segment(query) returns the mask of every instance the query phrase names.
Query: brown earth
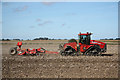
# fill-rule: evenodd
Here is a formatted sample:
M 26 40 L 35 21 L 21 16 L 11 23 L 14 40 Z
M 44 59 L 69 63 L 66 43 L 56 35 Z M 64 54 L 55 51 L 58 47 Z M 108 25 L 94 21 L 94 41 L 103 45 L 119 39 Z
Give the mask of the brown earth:
M 77 56 L 62 56 L 59 54 L 45 54 L 41 56 L 17 56 L 19 55 L 11 56 L 9 53 L 9 49 L 12 47 L 16 46 L 17 41 L 3 41 L 2 44 L 2 77 L 5 78 L 118 78 L 118 45 L 107 45 L 107 49 L 108 49 L 106 53 L 104 53 L 104 56 L 81 56 L 83 55 Z M 65 40 L 56 40 L 52 41 L 23 41 L 23 48 L 36 48 L 43 47 L 48 50 L 54 51 L 58 51 L 59 45 L 59 44 L 68 42 Z M 113 43 L 112 41 L 111 43 Z

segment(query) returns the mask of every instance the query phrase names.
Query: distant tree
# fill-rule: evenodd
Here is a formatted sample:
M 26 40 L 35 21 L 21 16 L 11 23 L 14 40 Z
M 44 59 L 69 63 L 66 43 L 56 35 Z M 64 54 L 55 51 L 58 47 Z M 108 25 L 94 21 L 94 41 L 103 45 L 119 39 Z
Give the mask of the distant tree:
M 116 38 L 115 40 L 120 40 L 120 38 Z
M 111 40 L 115 40 L 112 38 L 108 39 Z
M 54 38 L 50 40 L 56 40 Z
M 2 39 L 2 41 L 10 41 L 10 39 Z
M 20 39 L 14 39 L 12 40 L 16 40 L 20 41 Z
M 104 40 L 108 40 L 106 37 Z
M 37 38 L 33 39 L 36 40 L 40 40 Z
M 52 39 L 47 39 L 50 40 Z
M 40 37 L 41 38 L 36 38 L 33 40 L 49 40 L 49 38 L 45 37 L 44 38 Z
M 2 39 L 3 42 L 5 39 Z
M 99 39 L 102 40 L 106 40 L 104 39 Z
M 50 38 L 45 38 L 47 37 L 43 38 L 44 40 L 48 40 Z
M 6 41 L 10 41 L 10 39 L 6 39 Z

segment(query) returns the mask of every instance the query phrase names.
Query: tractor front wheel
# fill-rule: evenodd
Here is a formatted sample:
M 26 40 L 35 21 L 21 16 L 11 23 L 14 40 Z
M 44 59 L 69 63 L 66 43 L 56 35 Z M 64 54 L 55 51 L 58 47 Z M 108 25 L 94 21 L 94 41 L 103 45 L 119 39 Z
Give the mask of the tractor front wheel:
M 87 54 L 87 55 L 92 56 L 98 56 L 100 52 L 100 49 L 97 47 L 95 47 L 91 49 Z

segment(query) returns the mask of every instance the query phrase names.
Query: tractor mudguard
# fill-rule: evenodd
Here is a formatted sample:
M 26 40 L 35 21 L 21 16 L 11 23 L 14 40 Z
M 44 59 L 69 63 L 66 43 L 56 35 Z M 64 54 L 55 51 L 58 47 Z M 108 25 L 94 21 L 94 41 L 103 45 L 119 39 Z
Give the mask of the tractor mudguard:
M 71 49 L 76 50 L 74 49 L 70 46 L 68 46 L 63 50 L 68 51 L 66 50 Z
M 70 42 L 72 43 L 68 43 L 64 44 L 63 49 L 64 47 L 64 51 L 67 47 L 70 47 L 74 49 L 76 52 L 77 50 L 77 43 L 75 42 Z

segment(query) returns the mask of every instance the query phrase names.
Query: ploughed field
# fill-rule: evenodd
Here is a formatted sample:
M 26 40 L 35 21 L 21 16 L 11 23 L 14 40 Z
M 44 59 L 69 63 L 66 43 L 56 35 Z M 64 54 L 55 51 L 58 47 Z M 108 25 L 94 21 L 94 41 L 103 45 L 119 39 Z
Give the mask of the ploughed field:
M 76 56 L 62 56 L 59 54 L 46 54 L 39 56 L 17 56 L 19 55 L 11 56 L 9 53 L 9 49 L 12 47 L 16 46 L 17 42 L 18 41 L 3 41 L 2 44 L 2 77 L 5 78 L 118 78 L 118 49 L 120 49 L 120 48 L 117 41 L 104 41 L 108 44 L 107 47 L 107 52 L 105 53 L 101 56 L 82 56 L 84 55 Z M 62 44 L 67 42 L 67 40 L 50 40 L 44 41 L 23 41 L 23 45 L 22 48 L 37 48 L 42 47 L 46 49 L 47 50 L 54 51 L 58 51 L 59 48 L 59 44 L 63 43 Z

